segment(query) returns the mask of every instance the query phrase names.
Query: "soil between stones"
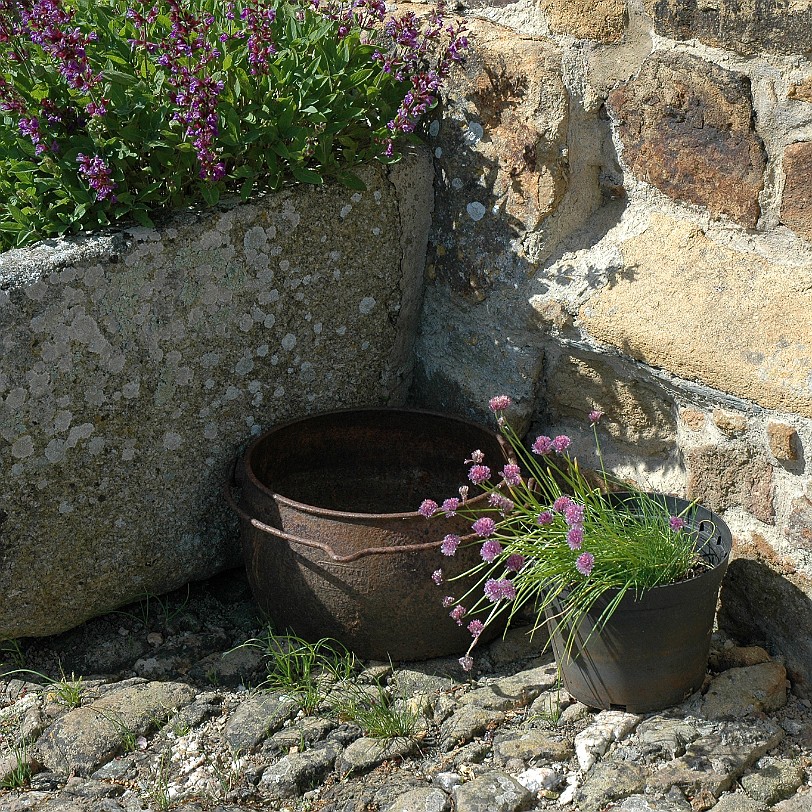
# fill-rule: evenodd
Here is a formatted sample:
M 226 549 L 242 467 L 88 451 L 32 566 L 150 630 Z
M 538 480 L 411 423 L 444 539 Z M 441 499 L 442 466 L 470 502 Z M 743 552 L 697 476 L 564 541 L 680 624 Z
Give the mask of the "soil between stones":
M 462 671 L 454 658 L 417 663 L 362 663 L 349 685 L 324 684 L 316 710 L 306 715 L 292 694 L 261 687 L 268 671 L 262 650 L 240 645 L 265 633 L 242 572 L 232 571 L 164 597 L 152 598 L 97 619 L 61 636 L 0 643 L 0 742 L 0 810 L 8 812 L 93 812 L 290 810 L 294 812 L 510 812 L 557 809 L 579 812 L 691 812 L 714 808 L 719 812 L 808 812 L 812 807 L 812 707 L 788 692 L 783 664 L 760 649 L 716 637 L 704 690 L 673 709 L 641 716 L 586 708 L 558 687 L 556 665 L 541 650 L 543 641 L 518 628 L 480 651 L 473 676 Z M 346 694 L 387 699 L 396 711 L 412 715 L 411 735 L 382 738 L 366 735 L 364 719 L 347 711 Z

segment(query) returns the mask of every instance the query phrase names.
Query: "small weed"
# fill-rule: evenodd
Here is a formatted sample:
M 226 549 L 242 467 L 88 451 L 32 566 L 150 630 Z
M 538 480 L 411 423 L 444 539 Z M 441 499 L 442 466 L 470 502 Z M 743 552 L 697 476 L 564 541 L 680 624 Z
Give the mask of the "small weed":
M 172 623 L 185 609 L 189 601 L 191 587 L 187 585 L 185 598 L 176 606 L 172 608 L 173 599 L 169 596 L 157 596 L 146 592 L 143 599 L 131 610 L 119 610 L 112 613 L 122 615 L 132 618 L 147 630 L 155 627 L 164 630 L 168 629 Z
M 18 789 L 26 786 L 29 782 L 32 774 L 30 762 L 28 756 L 28 751 L 27 744 L 24 742 L 13 747 L 11 753 L 14 757 L 15 763 L 12 769 L 0 782 L 0 789 Z
M 326 686 L 350 678 L 358 668 L 355 656 L 335 640 L 324 638 L 316 643 L 310 643 L 295 635 L 276 635 L 270 630 L 263 638 L 249 640 L 242 645 L 260 648 L 265 652 L 267 676 L 260 687 L 283 690 L 295 697 L 301 708 L 308 715 L 314 712 L 324 698 Z
M 216 757 L 212 764 L 212 768 L 223 793 L 226 794 L 234 790 L 242 782 L 244 767 L 244 760 L 240 755 L 238 750 L 230 754 L 230 756 Z
M 25 658 L 18 640 L 14 639 L 2 639 L 0 642 L 0 662 L 7 662 L 19 669 L 24 667 L 25 663 Z
M 121 748 L 124 753 L 134 752 L 137 748 L 138 744 L 138 738 L 135 731 L 129 726 L 120 713 L 110 711 L 96 710 L 103 718 L 115 727 L 121 744 Z
M 4 673 L 4 678 L 18 674 L 28 674 L 33 675 L 43 680 L 53 694 L 53 698 L 70 709 L 79 707 L 84 692 L 83 677 L 78 677 L 72 672 L 69 680 L 63 670 L 61 679 L 57 680 L 35 670 L 24 668 L 18 668 Z
M 83 679 L 81 676 L 77 678 L 72 671 L 71 676 L 68 680 L 62 671 L 62 679 L 53 684 L 59 702 L 70 709 L 76 708 L 80 705 L 84 691 Z
M 419 712 L 409 708 L 406 702 L 393 702 L 386 690 L 379 682 L 374 685 L 375 692 L 371 693 L 350 682 L 345 688 L 334 708 L 340 719 L 356 722 L 368 737 L 385 739 L 402 737 L 411 738 L 416 734 Z
M 166 812 L 172 805 L 172 801 L 169 795 L 169 760 L 166 754 L 162 753 L 159 758 L 157 765 L 151 776 L 152 782 L 147 788 L 148 796 L 154 807 L 159 812 Z
M 172 725 L 172 732 L 176 737 L 180 738 L 188 735 L 191 729 L 187 723 L 183 722 L 177 722 Z

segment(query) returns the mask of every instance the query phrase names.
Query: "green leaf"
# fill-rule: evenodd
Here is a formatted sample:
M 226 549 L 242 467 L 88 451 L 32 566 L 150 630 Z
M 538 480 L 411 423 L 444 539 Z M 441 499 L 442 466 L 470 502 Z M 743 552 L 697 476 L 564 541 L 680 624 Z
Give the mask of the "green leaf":
M 217 204 L 220 198 L 219 189 L 215 185 L 204 182 L 199 187 L 202 195 L 205 201 L 209 206 L 213 206 Z
M 130 87 L 139 83 L 139 79 L 127 73 L 113 69 L 103 71 L 103 77 L 111 82 L 120 86 Z
M 338 181 L 345 186 L 351 189 L 359 191 L 367 191 L 368 188 L 362 179 L 353 173 L 348 171 L 338 172 L 337 177 Z
M 296 180 L 302 183 L 314 185 L 322 185 L 324 181 L 322 177 L 318 172 L 296 165 L 291 165 L 291 172 Z

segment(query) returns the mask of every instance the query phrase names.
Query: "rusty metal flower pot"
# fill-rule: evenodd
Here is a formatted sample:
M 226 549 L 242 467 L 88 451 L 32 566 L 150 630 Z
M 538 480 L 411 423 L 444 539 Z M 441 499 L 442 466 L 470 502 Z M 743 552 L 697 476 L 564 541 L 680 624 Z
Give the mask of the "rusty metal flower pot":
M 614 613 L 601 630 L 595 628 L 602 613 L 617 594 L 616 590 L 607 591 L 578 625 L 571 651 L 567 654 L 565 643 L 570 629 L 558 626 L 554 616 L 559 609 L 554 603 L 547 612 L 553 648 L 566 689 L 575 698 L 591 707 L 640 713 L 663 709 L 677 704 L 701 688 L 706 674 L 710 644 L 719 590 L 727 567 L 732 545 L 731 531 L 718 515 L 698 506 L 692 511 L 689 531 L 696 534 L 698 551 L 710 567 L 685 581 L 655 587 L 638 596 L 632 590 L 624 596 Z M 682 512 L 690 503 L 677 497 L 657 496 L 665 502 L 674 516 Z M 614 494 L 620 506 L 627 494 Z
M 505 459 L 497 434 L 466 421 L 421 410 L 366 409 L 328 413 L 280 425 L 257 439 L 243 455 L 240 477 L 243 491 L 238 505 L 228 496 L 241 518 L 242 544 L 249 582 L 258 605 L 279 631 L 289 629 L 306 639 L 336 638 L 362 658 L 414 660 L 464 653 L 471 639 L 465 628 L 456 626 L 441 603 L 446 591 L 432 582 L 432 573 L 442 566 L 447 577 L 463 572 L 479 561 L 475 547 L 460 549 L 452 559 L 440 555 L 440 543 L 444 534 L 471 532 L 464 520 L 428 520 L 415 511 L 426 496 L 455 496 L 465 483 L 463 462 L 474 449 L 481 449 L 494 467 Z

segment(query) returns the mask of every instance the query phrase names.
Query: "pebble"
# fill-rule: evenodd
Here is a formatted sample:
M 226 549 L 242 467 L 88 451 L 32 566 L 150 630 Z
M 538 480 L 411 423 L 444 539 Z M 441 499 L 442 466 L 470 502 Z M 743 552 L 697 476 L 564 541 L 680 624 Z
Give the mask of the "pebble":
M 0 677 L 0 781 L 7 781 L 23 758 L 33 772 L 26 788 L 0 790 L 2 812 L 149 812 L 169 806 L 178 812 L 249 812 L 256 809 L 332 812 L 531 812 L 803 812 L 811 811 L 812 706 L 788 693 L 782 664 L 768 659 L 765 650 L 716 641 L 706 690 L 674 708 L 642 715 L 588 708 L 558 687 L 555 663 L 539 659 L 539 647 L 527 645 L 522 632 L 482 648 L 477 679 L 457 669 L 453 658 L 418 664 L 369 663 L 357 680 L 373 699 L 382 686 L 398 708 L 411 708 L 421 714 L 412 736 L 381 740 L 366 734 L 359 722 L 324 704 L 313 715 L 304 715 L 290 692 L 248 689 L 265 679 L 261 648 L 238 645 L 263 633 L 242 573 L 230 573 L 191 588 L 182 613 L 169 625 L 145 629 L 134 612 L 91 621 L 80 630 L 83 647 L 71 660 L 82 680 L 79 707 L 67 708 L 52 685 Z M 26 667 L 59 677 L 58 664 L 77 637 L 76 631 L 64 637 L 25 642 Z

